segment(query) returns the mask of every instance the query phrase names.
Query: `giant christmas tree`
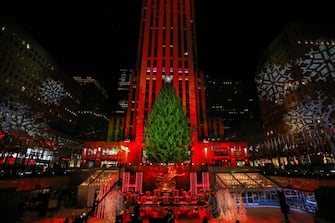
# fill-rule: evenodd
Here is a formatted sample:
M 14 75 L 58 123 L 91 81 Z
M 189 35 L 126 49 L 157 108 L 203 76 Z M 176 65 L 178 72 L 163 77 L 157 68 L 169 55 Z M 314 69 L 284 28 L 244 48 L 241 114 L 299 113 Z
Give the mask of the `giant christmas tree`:
M 191 141 L 191 128 L 189 123 L 189 119 L 185 116 L 185 113 L 179 97 L 177 95 L 173 85 L 166 83 L 161 89 L 149 115 L 148 120 L 145 126 L 145 151 L 148 161 L 153 162 L 162 162 L 166 163 L 175 162 L 182 162 L 190 160 L 190 152 L 189 145 Z

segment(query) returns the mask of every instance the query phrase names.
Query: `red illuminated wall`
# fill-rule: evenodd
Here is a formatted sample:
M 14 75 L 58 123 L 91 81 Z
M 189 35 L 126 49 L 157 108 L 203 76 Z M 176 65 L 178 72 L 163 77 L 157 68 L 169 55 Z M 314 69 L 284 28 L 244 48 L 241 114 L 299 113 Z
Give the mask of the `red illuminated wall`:
M 194 147 L 196 147 L 193 154 L 192 159 L 193 164 L 203 164 L 201 163 L 209 164 L 213 164 L 218 163 L 219 160 L 222 165 L 232 166 L 236 166 L 237 161 L 243 161 L 247 164 L 249 164 L 248 155 L 247 142 L 216 142 L 205 141 L 199 142 L 194 143 Z
M 222 137 L 223 139 L 224 133 L 224 122 L 222 117 L 210 117 L 208 120 L 208 128 L 209 136 L 217 138 L 218 137 Z
M 238 161 L 243 161 L 249 165 L 247 145 L 245 142 L 214 142 L 206 141 L 200 142 L 196 141 L 193 143 L 192 164 L 197 165 L 209 164 L 213 165 L 218 163 L 217 161 L 223 165 L 231 166 L 235 166 Z M 119 142 L 85 142 L 85 145 L 82 151 L 82 159 L 84 163 L 89 160 L 94 162 L 96 166 L 100 166 L 101 161 L 108 160 L 113 160 L 118 162 L 118 164 L 127 164 L 132 163 L 132 165 L 141 165 L 142 161 L 138 158 L 141 151 L 136 150 L 135 141 L 121 141 Z M 111 149 L 113 148 L 118 148 L 119 150 L 118 154 L 113 156 L 109 155 L 104 155 L 103 151 L 107 149 Z

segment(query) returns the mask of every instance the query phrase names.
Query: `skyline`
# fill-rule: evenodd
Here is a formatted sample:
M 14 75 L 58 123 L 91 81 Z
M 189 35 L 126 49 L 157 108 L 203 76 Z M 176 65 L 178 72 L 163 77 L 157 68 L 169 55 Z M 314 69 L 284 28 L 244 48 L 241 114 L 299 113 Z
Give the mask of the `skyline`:
M 141 0 L 125 0 L 113 4 L 105 2 L 95 3 L 66 4 L 61 2 L 56 3 L 36 2 L 23 2 L 20 8 L 15 7 L 13 3 L 2 9 L 1 13 L 13 16 L 17 21 L 21 25 L 73 76 L 93 76 L 102 82 L 109 93 L 114 90 L 119 73 L 120 68 L 134 68 L 136 59 L 141 4 Z M 217 5 L 207 1 L 195 0 L 196 14 L 196 31 L 199 67 L 205 75 L 220 76 L 229 79 L 238 79 L 252 81 L 257 67 L 257 62 L 260 55 L 269 44 L 280 32 L 288 22 L 325 22 L 331 16 L 325 8 L 322 14 L 305 5 L 292 4 L 288 6 L 284 4 L 278 5 L 272 2 L 266 3 L 250 3 L 244 4 L 245 8 L 253 8 L 249 11 L 239 9 L 238 2 L 222 8 Z

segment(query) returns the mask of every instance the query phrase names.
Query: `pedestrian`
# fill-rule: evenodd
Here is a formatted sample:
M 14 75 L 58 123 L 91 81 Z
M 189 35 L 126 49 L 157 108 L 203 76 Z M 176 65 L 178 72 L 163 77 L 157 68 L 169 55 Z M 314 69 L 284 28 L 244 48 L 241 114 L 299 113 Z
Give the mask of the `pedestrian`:
M 116 217 L 116 221 L 114 222 L 118 223 L 122 223 L 123 221 L 123 215 L 119 214 L 117 214 Z
M 169 209 L 166 217 L 167 221 L 167 223 L 174 223 L 175 221 L 174 222 L 175 218 L 173 211 L 170 209 Z
M 204 216 L 203 219 L 202 223 L 208 223 L 208 220 L 206 216 Z

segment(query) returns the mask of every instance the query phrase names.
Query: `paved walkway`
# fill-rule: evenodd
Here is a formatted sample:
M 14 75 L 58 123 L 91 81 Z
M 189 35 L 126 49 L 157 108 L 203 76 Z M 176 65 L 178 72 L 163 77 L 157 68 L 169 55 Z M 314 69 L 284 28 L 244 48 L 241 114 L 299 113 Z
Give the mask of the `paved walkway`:
M 240 223 L 281 223 L 284 217 L 279 208 L 275 207 L 260 206 L 256 207 L 246 207 L 247 215 L 247 219 L 243 220 L 240 220 Z M 71 216 L 72 212 L 75 211 L 75 213 L 82 213 L 80 209 L 73 210 L 69 209 L 61 210 L 52 217 L 49 215 L 42 217 L 27 215 L 24 220 L 24 223 L 63 223 L 66 216 Z M 290 223 L 314 223 L 313 214 L 294 209 L 289 212 L 288 217 Z M 235 220 L 227 220 L 218 218 L 216 219 L 213 218 L 209 220 L 209 223 L 235 223 Z M 176 219 L 175 223 L 201 223 L 201 220 L 189 219 Z M 108 223 L 103 219 L 99 219 L 95 217 L 91 217 L 88 219 L 88 223 Z M 149 223 L 148 219 L 144 219 L 143 223 Z

